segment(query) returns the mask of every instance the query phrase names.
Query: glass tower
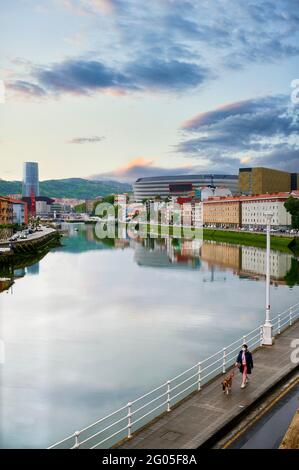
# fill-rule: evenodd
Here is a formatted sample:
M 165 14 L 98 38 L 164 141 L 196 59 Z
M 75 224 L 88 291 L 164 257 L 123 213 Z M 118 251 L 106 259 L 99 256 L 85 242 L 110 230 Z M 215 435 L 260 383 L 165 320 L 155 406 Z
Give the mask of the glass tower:
M 39 196 L 39 182 L 38 163 L 34 162 L 26 162 L 24 163 L 23 172 L 23 182 L 22 193 L 23 197 L 29 197 L 33 194 L 32 193 L 36 196 Z

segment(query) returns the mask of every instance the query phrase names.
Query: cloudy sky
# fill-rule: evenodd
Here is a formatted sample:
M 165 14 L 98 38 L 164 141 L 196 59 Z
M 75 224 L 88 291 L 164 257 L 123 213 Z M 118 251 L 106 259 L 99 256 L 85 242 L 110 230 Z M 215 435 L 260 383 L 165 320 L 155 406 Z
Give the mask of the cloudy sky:
M 0 77 L 5 83 L 6 101 L 0 105 L 0 131 L 1 179 L 21 179 L 22 161 L 31 160 L 40 162 L 40 179 L 99 176 L 128 179 L 155 174 L 191 173 L 195 171 L 236 173 L 240 166 L 263 165 L 299 172 L 299 107 L 296 91 L 290 84 L 299 77 L 299 23 L 298 0 L 152 0 L 148 2 L 137 0 L 11 0 L 0 4 Z

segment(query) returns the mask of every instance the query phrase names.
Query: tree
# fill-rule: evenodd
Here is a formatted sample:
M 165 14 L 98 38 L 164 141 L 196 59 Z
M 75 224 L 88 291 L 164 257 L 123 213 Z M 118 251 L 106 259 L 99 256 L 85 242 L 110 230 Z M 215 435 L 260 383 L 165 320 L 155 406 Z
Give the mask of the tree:
M 294 197 L 290 196 L 285 203 L 284 206 L 289 213 L 291 214 L 292 218 L 292 227 L 295 229 L 299 229 L 299 199 Z

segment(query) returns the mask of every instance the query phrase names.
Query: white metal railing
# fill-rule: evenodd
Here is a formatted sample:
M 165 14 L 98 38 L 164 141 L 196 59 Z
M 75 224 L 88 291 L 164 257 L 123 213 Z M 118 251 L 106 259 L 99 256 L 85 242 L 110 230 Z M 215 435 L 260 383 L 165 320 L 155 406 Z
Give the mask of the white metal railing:
M 171 411 L 172 406 L 195 391 L 200 391 L 202 386 L 214 377 L 226 372 L 228 368 L 234 364 L 237 354 L 244 343 L 253 351 L 263 344 L 263 326 L 261 325 L 217 352 L 154 389 L 115 411 L 53 445 L 48 449 L 59 448 L 69 448 L 73 449 L 84 448 L 94 449 L 101 447 L 108 448 L 125 438 L 131 438 L 133 433 L 157 416 Z M 299 319 L 299 302 L 281 313 L 272 319 L 273 331 L 274 336 L 279 334 L 286 328 Z

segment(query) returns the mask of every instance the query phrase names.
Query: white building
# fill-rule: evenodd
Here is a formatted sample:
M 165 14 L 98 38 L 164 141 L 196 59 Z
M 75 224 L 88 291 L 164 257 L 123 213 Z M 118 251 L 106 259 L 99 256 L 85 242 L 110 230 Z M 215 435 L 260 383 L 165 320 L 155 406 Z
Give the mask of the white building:
M 241 197 L 240 199 L 242 203 L 242 214 L 241 219 L 242 226 L 249 227 L 265 226 L 265 212 L 271 211 L 274 214 L 271 222 L 272 226 L 281 227 L 291 226 L 291 215 L 285 210 L 284 204 L 289 197 L 289 193 L 276 193 L 274 194 L 269 194 L 245 197 Z
M 20 225 L 27 224 L 28 220 L 27 219 L 27 206 L 25 202 L 15 200 L 11 200 L 13 208 L 13 223 L 16 224 Z

